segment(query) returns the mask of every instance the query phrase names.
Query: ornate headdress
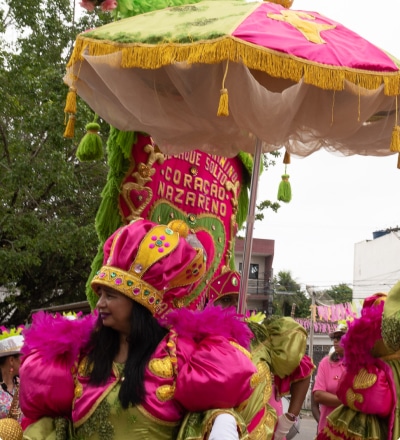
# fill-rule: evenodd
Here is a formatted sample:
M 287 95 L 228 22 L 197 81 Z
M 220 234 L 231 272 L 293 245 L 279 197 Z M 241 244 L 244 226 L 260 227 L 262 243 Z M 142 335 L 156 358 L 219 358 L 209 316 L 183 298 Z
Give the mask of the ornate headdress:
M 235 271 L 227 271 L 212 280 L 207 290 L 207 298 L 209 303 L 213 303 L 223 297 L 227 295 L 239 295 L 240 283 L 240 274 Z
M 0 357 L 3 357 L 12 355 L 19 354 L 24 343 L 24 339 L 21 333 L 24 328 L 25 327 L 21 326 L 17 328 L 13 328 L 9 330 L 4 327 L 0 327 L 1 334 L 0 335 Z
M 207 269 L 207 257 L 201 244 L 193 234 L 189 234 L 189 229 L 182 221 L 172 222 L 167 226 L 157 224 L 148 220 L 139 219 L 117 230 L 104 244 L 104 256 L 103 265 L 92 281 L 92 288 L 96 291 L 101 286 L 106 286 L 116 290 L 147 308 L 157 318 L 166 315 L 171 309 L 183 307 L 186 296 L 191 294 L 193 287 L 200 281 Z M 203 305 L 203 300 L 196 303 Z

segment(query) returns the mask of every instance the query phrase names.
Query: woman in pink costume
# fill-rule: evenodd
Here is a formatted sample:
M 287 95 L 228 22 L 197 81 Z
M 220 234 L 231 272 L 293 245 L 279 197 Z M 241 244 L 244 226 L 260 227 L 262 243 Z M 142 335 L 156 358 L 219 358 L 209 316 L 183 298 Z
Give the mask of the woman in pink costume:
M 329 335 L 333 342 L 333 346 L 334 350 L 329 355 L 324 357 L 319 364 L 313 389 L 313 396 L 316 403 L 319 404 L 320 415 L 318 423 L 318 432 L 321 432 L 325 426 L 327 417 L 333 410 L 341 404 L 336 394 L 339 382 L 345 370 L 343 362 L 344 351 L 340 343 L 342 337 L 347 331 L 347 325 L 342 323 L 337 326 L 334 332 L 330 333 Z
M 397 440 L 400 436 L 398 405 L 400 389 L 400 350 L 399 325 L 400 283 L 397 283 L 390 291 L 388 295 L 378 293 L 366 299 L 361 312 L 361 317 L 350 323 L 348 333 L 342 338 L 345 354 L 344 358 L 346 370 L 339 384 L 337 394 L 342 404 L 329 415 L 327 424 L 324 430 L 318 434 L 318 440 L 336 440 L 340 439 L 351 440 Z
M 307 333 L 304 328 L 291 318 L 286 317 L 268 320 L 262 313 L 248 319 L 247 323 L 254 336 L 251 342 L 251 348 L 252 360 L 260 375 L 260 381 L 245 406 L 231 413 L 239 423 L 240 419 L 247 428 L 249 440 L 282 440 L 294 424 L 299 414 L 309 386 L 311 375 L 315 367 L 309 357 L 305 355 Z M 237 305 L 240 281 L 240 274 L 234 271 L 225 271 L 210 284 L 207 294 L 208 304 L 218 307 L 208 307 L 205 309 L 229 310 L 234 311 Z M 208 419 L 213 417 L 213 411 L 209 411 L 205 414 L 193 414 L 188 417 L 182 427 L 178 440 L 193 439 L 199 440 L 203 438 L 204 430 L 208 423 Z M 272 403 L 272 394 L 275 390 L 279 396 L 291 394 L 291 399 L 287 413 L 278 414 Z
M 207 261 L 201 243 L 187 231 L 174 232 L 170 227 L 139 219 L 117 230 L 105 243 L 103 265 L 92 281 L 92 286 L 99 298 L 97 305 L 98 315 L 96 320 L 91 316 L 72 321 L 43 314 L 37 314 L 25 336 L 24 356 L 21 368 L 21 404 L 25 417 L 23 424 L 25 438 L 33 440 L 52 438 L 62 438 L 100 440 L 148 439 L 173 440 L 186 412 L 237 407 L 248 399 L 260 379 L 247 351 L 252 334 L 245 323 L 239 320 L 235 313 L 214 308 L 201 312 L 179 309 L 182 299 L 190 293 L 206 271 Z M 217 412 L 210 425 L 219 425 Z M 235 435 L 240 427 L 233 426 Z

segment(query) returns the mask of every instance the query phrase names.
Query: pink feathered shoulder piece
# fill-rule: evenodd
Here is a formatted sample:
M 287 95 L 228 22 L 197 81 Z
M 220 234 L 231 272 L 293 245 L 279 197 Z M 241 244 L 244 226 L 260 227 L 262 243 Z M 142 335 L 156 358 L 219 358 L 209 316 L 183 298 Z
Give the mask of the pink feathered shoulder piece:
M 231 307 L 224 309 L 218 305 L 214 307 L 208 307 L 202 311 L 193 311 L 183 308 L 170 312 L 164 319 L 160 320 L 160 324 L 167 328 L 174 327 L 178 334 L 184 337 L 188 337 L 198 342 L 210 335 L 219 335 L 227 338 L 236 340 L 244 348 L 249 349 L 251 340 L 253 335 L 246 322 L 244 322 L 242 316 L 237 314 L 235 308 Z
M 82 350 L 89 342 L 91 332 L 95 324 L 97 318 L 96 314 L 87 315 L 81 318 L 71 319 L 65 316 L 58 314 L 54 315 L 41 311 L 33 315 L 31 325 L 23 331 L 24 343 L 21 352 L 24 358 L 32 352 L 37 351 L 45 361 L 52 362 L 58 362 L 68 364 L 72 364 Z
M 342 341 L 344 349 L 344 361 L 349 372 L 357 372 L 361 368 L 376 361 L 371 352 L 376 342 L 382 338 L 381 333 L 381 327 L 384 302 L 378 305 L 362 309 L 361 313 L 361 317 L 356 319 L 349 324 L 348 332 L 343 336 Z

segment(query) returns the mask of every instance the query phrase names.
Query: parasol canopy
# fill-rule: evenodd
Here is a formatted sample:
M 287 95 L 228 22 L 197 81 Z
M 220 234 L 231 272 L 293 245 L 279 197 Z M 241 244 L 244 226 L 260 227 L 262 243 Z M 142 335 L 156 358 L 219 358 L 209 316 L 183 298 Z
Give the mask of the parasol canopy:
M 400 130 L 397 124 L 397 101 L 400 90 L 400 73 L 397 60 L 341 24 L 315 12 L 288 9 L 280 5 L 284 0 L 272 2 L 247 2 L 243 0 L 211 0 L 154 11 L 117 21 L 78 35 L 64 81 L 71 87 L 66 108 L 73 120 L 76 107 L 68 104 L 77 93 L 103 119 L 120 130 L 149 132 L 163 153 L 173 155 L 197 149 L 210 154 L 231 157 L 243 151 L 255 154 L 247 223 L 239 306 L 240 313 L 245 311 L 245 295 L 251 256 L 253 227 L 261 153 L 285 148 L 287 152 L 299 156 L 306 156 L 322 148 L 344 154 L 384 156 L 400 150 Z
M 400 89 L 400 72 L 396 59 L 339 23 L 317 13 L 290 9 L 271 2 L 246 2 L 238 0 L 212 0 L 151 12 L 118 21 L 78 35 L 64 81 L 102 118 L 120 130 L 149 132 L 164 153 L 173 154 L 194 149 L 231 157 L 241 150 L 253 153 L 255 139 L 262 141 L 262 151 L 268 152 L 284 147 L 293 155 L 306 156 L 322 148 L 348 155 L 355 154 L 382 156 L 398 151 L 398 142 L 391 142 L 393 128 L 397 127 L 397 99 Z

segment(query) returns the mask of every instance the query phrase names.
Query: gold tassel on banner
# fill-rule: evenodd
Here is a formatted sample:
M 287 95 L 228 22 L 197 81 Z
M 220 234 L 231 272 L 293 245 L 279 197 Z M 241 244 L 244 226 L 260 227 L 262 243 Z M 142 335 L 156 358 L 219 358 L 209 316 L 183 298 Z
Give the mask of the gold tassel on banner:
M 72 139 L 74 137 L 75 119 L 76 119 L 75 115 L 71 114 L 69 114 L 69 116 L 65 131 L 64 132 L 63 137 L 66 138 Z
M 74 138 L 74 134 L 75 122 L 76 117 L 75 116 L 77 108 L 76 99 L 76 89 L 74 86 L 70 86 L 69 91 L 67 95 L 64 111 L 65 116 L 68 115 L 67 125 L 65 129 L 63 137 L 71 139 Z
M 228 96 L 228 89 L 224 88 L 220 90 L 220 98 L 217 116 L 229 116 Z
M 396 123 L 393 129 L 391 138 L 390 151 L 395 152 L 400 152 L 400 127 L 398 124 L 398 104 L 397 95 L 396 97 L 396 102 L 395 100 L 396 106 Z
M 71 86 L 67 95 L 65 108 L 64 109 L 64 113 L 71 114 L 69 113 L 76 114 L 76 88 L 72 86 Z
M 222 83 L 222 87 L 220 91 L 220 96 L 219 105 L 217 113 L 217 116 L 229 116 L 228 94 L 228 90 L 225 87 L 225 82 L 228 70 L 229 60 L 228 60 L 226 65 Z
M 400 152 L 400 127 L 399 125 L 395 125 L 393 128 L 391 139 L 390 151 L 395 152 Z
M 400 154 L 399 152 L 398 157 L 397 168 L 400 169 Z

